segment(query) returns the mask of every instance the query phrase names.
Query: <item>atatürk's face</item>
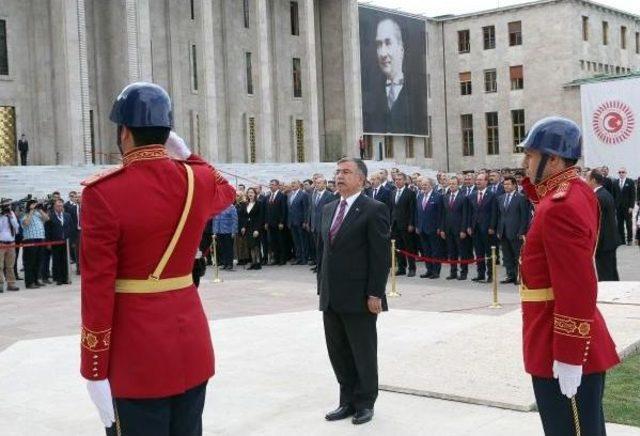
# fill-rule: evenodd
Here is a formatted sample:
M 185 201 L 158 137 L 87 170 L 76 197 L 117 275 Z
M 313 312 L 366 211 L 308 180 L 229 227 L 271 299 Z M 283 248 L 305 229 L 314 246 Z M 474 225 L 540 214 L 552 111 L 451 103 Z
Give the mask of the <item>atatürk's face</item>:
M 376 38 L 376 45 L 377 49 L 378 63 L 382 71 L 388 79 L 392 80 L 401 74 L 404 54 L 404 49 L 400 34 L 400 30 L 396 23 L 388 19 L 382 21 L 378 24 Z

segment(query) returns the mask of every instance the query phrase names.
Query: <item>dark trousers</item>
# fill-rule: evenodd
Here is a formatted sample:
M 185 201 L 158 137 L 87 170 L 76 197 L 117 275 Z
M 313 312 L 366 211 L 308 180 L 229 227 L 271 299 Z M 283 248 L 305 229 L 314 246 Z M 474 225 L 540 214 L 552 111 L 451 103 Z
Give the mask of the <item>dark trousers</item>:
M 233 259 L 234 255 L 233 246 L 233 239 L 231 234 L 217 234 L 217 239 L 219 243 L 219 248 L 220 250 L 218 254 L 219 264 L 226 267 L 233 267 Z
M 27 151 L 20 151 L 20 157 L 22 167 L 27 165 Z
M 323 314 L 325 335 L 329 357 L 340 388 L 340 406 L 350 405 L 357 409 L 373 408 L 378 394 L 377 341 L 377 334 L 376 327 L 377 315 L 369 313 L 336 313 L 330 306 Z
M 414 254 L 417 254 L 415 235 L 414 233 L 410 233 L 405 229 L 398 228 L 398 226 L 394 224 L 391 234 L 392 234 L 392 239 L 396 239 L 396 248 L 400 250 L 404 250 Z M 398 262 L 398 271 L 406 271 L 407 267 L 407 263 L 409 271 L 415 271 L 416 269 L 415 259 L 399 253 L 397 256 Z
M 518 276 L 518 262 L 522 243 L 519 238 L 511 239 L 504 237 L 500 241 L 503 258 L 503 265 L 505 266 L 507 278 L 516 280 Z
M 69 277 L 67 265 L 67 249 L 66 245 L 57 245 L 51 247 L 52 267 L 52 272 L 53 280 L 58 283 L 65 283 L 69 282 Z
M 551 378 L 532 377 L 536 401 L 546 436 L 568 436 L 580 434 L 582 436 L 606 436 L 606 431 L 602 403 L 605 385 L 605 373 L 598 373 L 583 376 L 576 395 L 572 401 L 561 393 L 558 380 Z M 579 432 L 576 426 L 576 417 L 579 425 Z
M 116 423 L 106 430 L 107 436 L 202 436 L 202 414 L 205 400 L 207 383 L 206 382 L 181 394 L 169 397 L 153 399 L 136 399 L 114 398 L 114 409 L 116 416 Z
M 39 275 L 42 280 L 49 280 L 51 276 L 51 248 L 46 246 L 42 248 L 41 261 Z
M 443 255 L 440 250 L 441 244 L 441 238 L 435 233 L 424 233 L 422 232 L 419 234 L 421 246 L 421 252 L 424 257 L 441 258 Z M 425 262 L 427 273 L 438 275 L 440 274 L 441 264 L 436 262 Z
M 42 259 L 43 247 L 40 246 L 36 247 L 27 247 L 23 249 L 23 255 L 24 277 L 26 286 L 34 284 L 38 281 Z M 24 240 L 23 243 L 34 243 L 43 242 L 43 239 L 32 239 L 28 240 Z
M 632 215 L 627 208 L 617 208 L 617 224 L 619 236 L 622 243 L 630 243 L 632 239 Z M 626 230 L 626 238 L 625 235 L 625 228 Z
M 284 229 L 280 230 L 277 225 L 273 226 L 269 225 L 269 247 L 273 254 L 273 261 L 277 263 L 282 263 L 287 260 L 286 247 L 286 241 L 284 231 Z
M 365 149 L 361 149 L 363 148 L 359 149 L 360 155 L 360 159 L 364 160 L 365 158 Z
M 491 254 L 490 242 L 488 233 L 475 228 L 473 234 L 473 244 L 476 258 L 480 258 L 485 257 L 490 258 Z M 491 267 L 487 272 L 487 263 L 485 260 L 477 262 L 477 273 L 479 277 L 484 278 L 485 275 L 489 278 L 493 277 Z
M 603 251 L 599 250 L 596 251 L 595 259 L 598 277 L 598 281 L 619 281 L 619 277 L 617 267 L 616 249 Z
M 303 262 L 307 263 L 307 241 L 306 232 L 301 225 L 292 225 L 291 230 L 293 241 L 294 252 L 294 256 L 297 261 Z
M 262 230 L 261 228 L 260 232 L 261 246 L 261 257 L 262 263 L 266 263 L 268 260 L 268 256 L 270 248 L 269 245 L 269 235 L 267 230 Z
M 307 260 L 310 262 L 316 262 L 316 237 L 314 233 L 310 231 L 306 231 L 304 232 L 307 243 L 307 247 L 308 251 Z
M 464 239 L 460 239 L 460 233 L 453 231 L 446 231 L 446 240 L 448 259 L 451 260 L 468 259 L 470 257 L 469 249 L 468 236 Z M 468 273 L 468 264 L 462 264 L 460 267 L 461 276 L 467 277 Z M 450 269 L 450 275 L 457 275 L 458 268 L 458 264 L 451 264 Z

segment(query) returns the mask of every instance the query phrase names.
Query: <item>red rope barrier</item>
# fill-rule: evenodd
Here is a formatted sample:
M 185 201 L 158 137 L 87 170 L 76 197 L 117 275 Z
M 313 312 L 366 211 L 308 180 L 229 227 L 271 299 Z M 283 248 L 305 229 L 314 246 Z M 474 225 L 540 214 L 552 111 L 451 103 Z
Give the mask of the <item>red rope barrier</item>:
M 404 255 L 412 258 L 418 261 L 422 261 L 431 263 L 450 264 L 461 264 L 459 265 L 471 264 L 487 260 L 486 257 L 470 259 L 454 260 L 433 258 L 429 257 L 422 256 L 400 249 L 395 250 Z
M 46 242 L 31 243 L 17 244 L 0 244 L 0 249 L 15 248 L 24 248 L 42 246 L 52 246 L 65 245 L 67 241 L 48 241 Z

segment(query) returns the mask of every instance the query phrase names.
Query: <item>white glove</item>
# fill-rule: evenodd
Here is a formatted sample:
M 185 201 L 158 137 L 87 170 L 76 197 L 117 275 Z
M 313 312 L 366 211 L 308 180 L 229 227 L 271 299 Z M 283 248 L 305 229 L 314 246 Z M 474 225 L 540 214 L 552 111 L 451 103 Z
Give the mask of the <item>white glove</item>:
M 104 426 L 108 428 L 112 426 L 115 421 L 115 417 L 111 392 L 109 381 L 105 378 L 104 380 L 92 381 L 87 381 L 87 388 L 90 397 L 98 410 L 102 423 L 103 421 Z
M 568 364 L 554 360 L 553 367 L 553 377 L 559 380 L 559 383 L 561 392 L 570 399 L 575 396 L 581 383 L 582 373 L 582 365 L 574 365 Z
M 191 152 L 183 139 L 172 130 L 165 144 L 166 149 L 168 153 L 173 157 L 182 160 L 186 160 L 191 156 Z

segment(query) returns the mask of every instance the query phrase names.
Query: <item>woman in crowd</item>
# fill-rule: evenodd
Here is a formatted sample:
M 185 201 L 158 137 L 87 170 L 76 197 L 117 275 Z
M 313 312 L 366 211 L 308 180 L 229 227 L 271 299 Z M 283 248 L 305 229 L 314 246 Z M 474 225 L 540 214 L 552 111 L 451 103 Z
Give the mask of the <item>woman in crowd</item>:
M 246 210 L 247 201 L 245 192 L 238 192 L 236 202 L 236 207 L 238 214 L 238 226 L 240 230 L 236 239 L 236 252 L 238 261 L 238 265 L 245 265 L 251 262 L 251 257 L 248 244 L 248 239 L 246 231 L 243 230 L 243 215 Z
M 257 192 L 255 188 L 249 188 L 246 192 L 247 198 L 247 202 L 243 205 L 239 211 L 239 220 L 240 234 L 246 238 L 247 245 L 250 251 L 251 259 L 251 264 L 249 269 L 256 270 L 261 269 L 261 255 L 260 251 L 261 243 L 262 231 L 264 231 L 264 213 L 262 205 L 258 200 L 257 196 Z

